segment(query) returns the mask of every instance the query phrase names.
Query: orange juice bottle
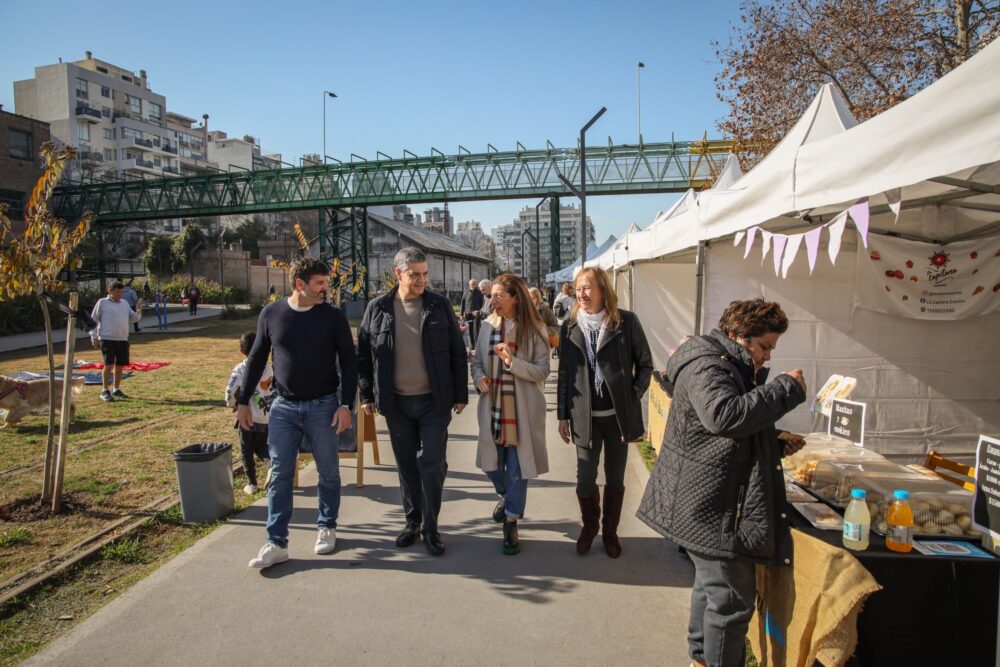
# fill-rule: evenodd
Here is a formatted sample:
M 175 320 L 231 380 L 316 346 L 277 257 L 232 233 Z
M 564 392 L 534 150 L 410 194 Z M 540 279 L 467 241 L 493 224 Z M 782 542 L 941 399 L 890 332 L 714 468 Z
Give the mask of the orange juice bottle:
M 912 551 L 913 515 L 912 510 L 908 502 L 909 493 L 904 490 L 894 490 L 893 499 L 887 510 L 886 520 L 887 526 L 885 541 L 886 547 L 891 550 L 902 553 L 906 553 Z

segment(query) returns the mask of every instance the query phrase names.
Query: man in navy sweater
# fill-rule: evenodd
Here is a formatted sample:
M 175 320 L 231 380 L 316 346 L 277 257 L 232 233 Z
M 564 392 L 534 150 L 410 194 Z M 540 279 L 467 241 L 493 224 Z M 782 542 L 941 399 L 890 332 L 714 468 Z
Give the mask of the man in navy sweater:
M 300 445 L 312 454 L 319 474 L 318 491 L 319 515 L 317 520 L 318 536 L 313 552 L 323 554 L 334 551 L 341 492 L 337 436 L 352 424 L 351 406 L 357 390 L 357 360 L 349 323 L 343 312 L 326 301 L 329 284 L 329 268 L 322 261 L 304 256 L 292 262 L 289 272 L 293 287 L 292 296 L 267 305 L 259 316 L 256 340 L 248 356 L 248 368 L 239 394 L 237 413 L 241 426 L 248 430 L 253 427 L 249 401 L 272 352 L 275 396 L 270 409 L 268 445 L 272 463 L 268 499 L 267 542 L 248 566 L 260 569 L 288 560 L 288 527 L 293 507 L 292 483 Z M 338 387 L 345 404 L 341 406 L 337 399 Z

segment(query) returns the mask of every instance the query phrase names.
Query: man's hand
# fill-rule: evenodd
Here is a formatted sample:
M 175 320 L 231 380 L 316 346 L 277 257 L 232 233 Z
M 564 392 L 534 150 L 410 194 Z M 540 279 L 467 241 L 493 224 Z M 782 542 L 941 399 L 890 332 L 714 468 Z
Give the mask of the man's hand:
M 558 427 L 559 434 L 565 443 L 569 443 L 571 439 L 571 435 L 570 420 L 560 420 Z
M 799 451 L 805 446 L 806 442 L 803 436 L 793 433 L 785 431 L 778 432 L 778 439 L 784 443 L 783 456 L 788 456 L 794 454 Z
M 794 369 L 785 373 L 797 381 L 800 385 L 805 393 L 808 394 L 806 383 L 804 379 L 803 371 L 800 369 Z
M 253 421 L 251 411 L 249 405 L 241 404 L 237 404 L 237 418 L 241 428 L 248 431 L 253 429 Z
M 370 416 L 375 414 L 375 405 L 372 403 L 366 403 L 362 405 L 362 409 L 364 410 L 365 414 Z
M 454 404 L 453 408 L 456 414 L 461 414 L 464 409 L 466 406 L 466 404 Z
M 335 412 L 331 426 L 335 427 L 337 435 L 348 429 L 352 424 L 352 418 L 350 410 L 345 406 L 341 406 Z
M 490 389 L 491 378 L 483 376 L 477 384 L 477 388 L 480 393 L 484 394 L 488 393 Z

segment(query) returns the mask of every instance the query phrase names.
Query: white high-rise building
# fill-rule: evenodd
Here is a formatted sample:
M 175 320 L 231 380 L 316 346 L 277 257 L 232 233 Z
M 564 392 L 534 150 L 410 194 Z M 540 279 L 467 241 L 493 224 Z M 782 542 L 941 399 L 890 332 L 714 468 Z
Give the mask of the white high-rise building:
M 561 204 L 559 210 L 559 263 L 552 267 L 550 249 L 550 203 L 547 199 L 538 210 L 538 228 L 539 236 L 537 247 L 534 238 L 536 231 L 536 212 L 534 206 L 527 206 L 522 209 L 512 224 L 494 227 L 494 240 L 497 250 L 497 264 L 533 282 L 537 274 L 543 279 L 546 274 L 558 270 L 580 256 L 581 209 L 575 204 Z M 592 222 L 588 215 L 587 226 L 587 243 L 596 238 Z M 522 253 L 522 235 L 523 239 L 523 258 Z M 501 258 L 508 263 L 502 264 Z M 540 266 L 538 257 L 540 253 Z

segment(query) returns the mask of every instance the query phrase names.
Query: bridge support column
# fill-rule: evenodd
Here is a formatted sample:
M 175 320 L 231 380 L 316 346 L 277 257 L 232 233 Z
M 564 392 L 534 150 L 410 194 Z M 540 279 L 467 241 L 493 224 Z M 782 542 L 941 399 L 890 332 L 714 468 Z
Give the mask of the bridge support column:
M 107 295 L 107 282 L 105 256 L 105 238 L 103 230 L 99 230 L 98 233 L 98 265 L 100 285 L 100 292 L 101 296 Z
M 352 207 L 346 210 L 327 207 L 320 209 L 319 222 L 319 245 L 320 259 L 329 265 L 338 257 L 342 265 L 349 265 L 349 271 L 342 271 L 341 275 L 347 278 L 342 286 L 349 294 L 349 300 L 369 299 L 368 208 L 359 209 Z M 353 287 L 363 275 L 362 287 L 357 294 L 352 293 Z
M 554 196 L 549 198 L 550 220 L 549 232 L 550 256 L 550 271 L 555 272 L 562 268 L 561 250 L 560 213 L 560 201 L 559 197 Z

